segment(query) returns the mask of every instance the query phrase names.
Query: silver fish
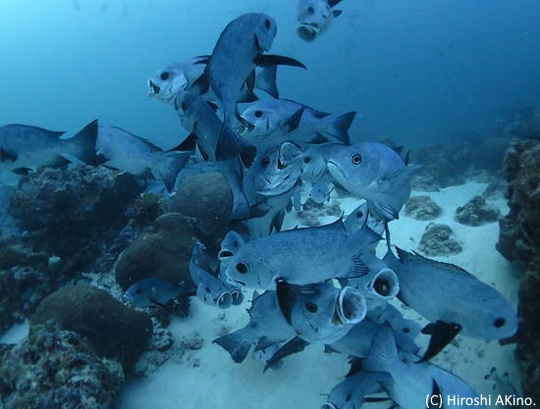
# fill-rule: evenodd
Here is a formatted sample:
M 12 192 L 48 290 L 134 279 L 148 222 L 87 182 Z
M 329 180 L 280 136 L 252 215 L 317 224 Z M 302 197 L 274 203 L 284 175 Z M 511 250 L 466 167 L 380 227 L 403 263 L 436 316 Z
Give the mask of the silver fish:
M 500 293 L 461 268 L 457 266 L 428 259 L 418 254 L 412 254 L 398 248 L 399 261 L 390 250 L 383 260 L 397 274 L 400 285 L 399 299 L 433 323 L 440 322 L 458 325 L 462 334 L 471 337 L 489 340 L 507 338 L 515 334 L 518 327 L 518 323 L 516 311 Z
M 305 41 L 311 42 L 324 33 L 329 27 L 335 17 L 339 16 L 342 12 L 339 10 L 332 10 L 332 8 L 342 0 L 298 0 L 297 11 L 297 21 L 296 32 Z
M 259 148 L 264 149 L 287 141 L 300 142 L 314 142 L 332 139 L 344 144 L 349 144 L 349 138 L 348 131 L 357 112 L 350 112 L 339 116 L 335 116 L 315 110 L 303 104 L 289 100 L 269 97 L 252 103 L 241 115 L 245 124 L 241 129 L 241 136 Z
M 334 342 L 344 337 L 354 324 L 362 321 L 366 315 L 367 309 L 364 297 L 357 291 L 350 287 L 339 289 L 328 283 L 320 283 L 300 286 L 288 283 L 284 280 L 278 279 L 276 286 L 276 292 L 280 308 L 287 322 L 293 327 L 300 338 L 311 343 L 321 343 L 325 344 Z
M 228 278 L 238 284 L 248 287 L 266 289 L 274 285 L 274 279 L 280 277 L 292 284 L 308 284 L 320 282 L 336 277 L 341 278 L 347 278 L 365 274 L 365 267 L 357 257 L 368 249 L 375 242 L 379 240 L 379 236 L 367 228 L 361 230 L 351 235 L 346 233 L 341 220 L 325 226 L 292 230 L 278 233 L 246 243 L 232 258 L 226 270 Z
M 255 293 L 252 303 L 252 305 L 248 311 L 250 317 L 250 321 L 246 326 L 241 329 L 220 337 L 213 341 L 229 352 L 234 362 L 242 362 L 246 357 L 252 345 L 257 343 L 256 350 L 261 350 L 266 348 L 271 345 L 294 338 L 296 334 L 295 330 L 288 324 L 278 306 L 275 291 L 268 291 L 260 295 Z
M 236 130 L 236 118 L 240 118 L 236 104 L 238 93 L 241 87 L 257 65 L 264 66 L 275 65 L 279 63 L 299 66 L 305 68 L 302 64 L 289 58 L 264 55 L 263 53 L 271 48 L 277 31 L 276 23 L 274 19 L 262 13 L 248 13 L 240 16 L 229 23 L 222 32 L 213 50 L 210 61 L 207 65 L 202 79 L 195 84 L 203 94 L 210 87 L 218 100 L 223 111 L 224 121 L 218 140 L 216 155 L 218 160 L 230 159 L 242 153 L 246 163 L 252 162 L 256 150 L 240 137 Z
M 371 213 L 381 219 L 391 220 L 399 218 L 399 212 L 410 196 L 412 175 L 418 170 L 419 166 L 407 166 L 399 154 L 389 147 L 379 143 L 362 142 L 342 149 L 329 160 L 327 166 L 330 173 L 337 183 L 349 191 L 350 193 L 366 200 Z
M 158 278 L 148 278 L 139 281 L 130 286 L 125 292 L 124 297 L 130 302 L 139 307 L 160 307 L 167 308 L 167 304 L 172 300 L 178 297 L 193 295 L 194 292 L 192 283 L 182 282 L 177 285 L 175 285 L 169 281 Z
M 165 152 L 160 148 L 153 144 L 148 140 L 117 127 L 100 124 L 99 126 L 98 137 L 96 147 L 98 155 L 106 159 L 105 166 L 125 171 L 138 176 L 143 176 L 146 174 L 152 174 L 154 178 L 162 181 L 169 192 L 173 190 L 178 173 L 185 167 L 189 160 L 190 156 L 190 152 Z
M 378 218 L 371 215 L 369 209 L 367 202 L 363 202 L 346 217 L 344 221 L 345 228 L 348 233 L 354 233 L 359 229 L 366 224 L 372 230 L 381 236 L 382 236 L 385 231 L 386 223 L 382 220 Z
M 32 167 L 63 165 L 70 162 L 63 155 L 72 155 L 89 165 L 98 165 L 98 160 L 95 150 L 98 129 L 97 120 L 89 124 L 70 139 L 63 139 L 64 132 L 52 131 L 37 127 L 25 125 L 13 124 L 0 127 L 0 171 L 10 171 L 16 173 L 21 173 Z
M 386 375 L 382 373 L 371 373 L 359 372 L 357 373 L 348 375 L 346 378 L 332 389 L 326 401 L 321 407 L 321 409 L 360 409 L 366 400 L 366 396 L 377 393 L 382 391 L 381 382 L 385 379 Z
M 175 100 L 175 108 L 184 128 L 191 133 L 185 141 L 175 149 L 192 149 L 194 146 L 187 146 L 191 143 L 195 143 L 204 158 L 214 163 L 225 178 L 231 190 L 233 198 L 233 207 L 231 219 L 238 220 L 248 217 L 250 213 L 250 206 L 243 191 L 242 185 L 243 175 L 242 166 L 238 158 L 233 158 L 221 161 L 216 161 L 217 138 L 222 127 L 222 122 L 204 100 L 196 93 L 190 90 L 186 90 L 179 93 Z
M 387 325 L 383 325 L 375 336 L 369 353 L 362 363 L 362 369 L 366 372 L 386 372 L 388 376 L 381 384 L 391 399 L 403 409 L 416 409 L 426 407 L 426 399 L 433 399 L 432 404 L 438 404 L 441 397 L 444 404 L 448 403 L 448 397 L 457 397 L 479 399 L 475 391 L 463 380 L 435 365 L 426 362 L 420 363 L 410 363 L 398 355 L 395 340 L 391 328 Z M 457 402 L 453 407 L 465 409 L 469 406 Z M 479 403 L 474 407 L 486 408 Z

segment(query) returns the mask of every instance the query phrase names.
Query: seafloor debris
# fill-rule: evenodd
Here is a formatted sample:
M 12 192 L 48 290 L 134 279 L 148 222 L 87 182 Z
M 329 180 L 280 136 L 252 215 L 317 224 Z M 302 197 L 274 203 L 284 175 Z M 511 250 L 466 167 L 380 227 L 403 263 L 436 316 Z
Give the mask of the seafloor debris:
M 152 323 L 148 315 L 134 310 L 127 307 L 104 291 L 92 286 L 82 285 L 65 287 L 50 295 L 42 301 L 32 318 L 30 333 L 35 333 L 39 325 L 53 319 L 58 323 L 61 329 L 75 332 L 87 339 L 99 356 L 117 360 L 123 365 L 124 369 L 129 371 L 137 360 L 147 347 L 152 333 Z
M 120 363 L 99 357 L 85 339 L 74 332 L 59 329 L 53 322 L 49 321 L 44 325 L 35 326 L 28 339 L 17 345 L 0 345 L 0 407 L 16 409 L 41 409 L 45 408 L 66 409 L 111 409 L 115 407 L 115 400 L 124 382 L 124 374 Z
M 496 207 L 487 203 L 483 197 L 479 196 L 475 196 L 463 206 L 458 207 L 456 210 L 455 219 L 460 223 L 472 226 L 479 226 L 488 223 L 497 221 L 501 216 L 500 210 Z
M 429 220 L 433 220 L 439 217 L 442 213 L 442 208 L 427 195 L 421 195 L 419 196 L 414 196 L 410 197 L 405 206 L 405 214 L 413 219 L 426 221 Z
M 454 254 L 460 253 L 462 250 L 460 243 L 455 239 L 453 231 L 448 225 L 440 224 L 436 224 L 432 222 L 427 225 L 418 247 L 420 251 L 429 256 L 448 256 Z
M 540 283 L 540 142 L 531 140 L 522 141 L 514 140 L 505 157 L 505 169 L 509 183 L 507 194 L 510 213 L 500 221 L 500 237 L 496 248 L 510 261 L 525 261 L 528 265 L 527 270 L 520 284 L 519 299 L 520 330 L 517 338 L 518 342 L 516 354 L 523 370 L 523 386 L 525 395 L 533 398 L 536 402 L 540 402 L 540 321 L 538 320 Z

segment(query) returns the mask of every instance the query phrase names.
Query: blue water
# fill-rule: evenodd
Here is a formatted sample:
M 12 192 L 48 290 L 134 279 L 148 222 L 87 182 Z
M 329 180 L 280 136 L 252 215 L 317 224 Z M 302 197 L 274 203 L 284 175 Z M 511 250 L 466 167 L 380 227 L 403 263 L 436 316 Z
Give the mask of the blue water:
M 80 128 L 90 120 L 99 118 L 148 138 L 165 147 L 172 147 L 185 135 L 173 110 L 147 97 L 147 80 L 154 72 L 170 62 L 195 55 L 210 53 L 221 30 L 229 21 L 243 12 L 262 11 L 276 18 L 279 32 L 271 52 L 295 57 L 309 66 L 307 71 L 283 67 L 278 79 L 282 96 L 300 101 L 318 109 L 338 113 L 354 110 L 359 112 L 351 133 L 353 140 L 376 140 L 387 135 L 401 143 L 416 145 L 451 139 L 470 132 L 487 135 L 515 106 L 540 105 L 540 2 L 536 0 L 444 0 L 430 1 L 408 0 L 344 0 L 338 8 L 344 11 L 327 33 L 313 43 L 305 43 L 294 32 L 295 4 L 292 0 L 272 1 L 201 0 L 195 1 L 159 0 L 1 0 L 0 5 L 0 123 L 27 123 L 60 130 Z

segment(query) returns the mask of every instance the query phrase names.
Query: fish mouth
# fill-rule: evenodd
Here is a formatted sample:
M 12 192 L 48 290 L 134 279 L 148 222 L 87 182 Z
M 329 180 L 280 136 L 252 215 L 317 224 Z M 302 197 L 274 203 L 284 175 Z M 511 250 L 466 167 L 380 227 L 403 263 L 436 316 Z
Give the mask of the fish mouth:
M 246 283 L 236 279 L 228 275 L 226 280 L 229 284 L 234 285 L 239 285 L 245 287 L 248 285 Z
M 219 295 L 216 301 L 217 306 L 221 309 L 226 309 L 230 307 L 231 306 L 233 302 L 233 298 L 231 293 L 227 291 Z
M 336 300 L 336 310 L 339 321 L 344 325 L 353 325 L 362 321 L 365 317 L 367 313 L 366 299 L 361 293 L 352 287 L 347 286 L 341 290 Z
M 320 30 L 318 26 L 318 25 L 311 23 L 299 23 L 297 26 L 296 31 L 299 36 L 304 40 L 308 42 L 311 42 L 315 40 L 315 39 L 319 34 Z
M 374 277 L 370 284 L 370 293 L 376 297 L 376 298 L 388 300 L 394 298 L 398 294 L 400 289 L 399 285 L 399 281 L 394 271 L 388 268 L 380 270 Z
M 337 406 L 332 403 L 328 402 L 324 403 L 321 407 L 321 409 L 337 409 Z
M 160 92 L 160 87 L 155 84 L 150 80 L 148 82 L 149 90 L 150 88 L 149 95 L 150 97 L 155 96 L 159 94 Z
M 329 160 L 326 166 L 329 172 L 334 179 L 339 183 L 343 184 L 343 181 L 347 181 L 344 173 L 337 163 L 332 160 Z
M 232 300 L 232 304 L 235 306 L 239 305 L 243 302 L 244 298 L 244 296 L 241 290 L 239 289 L 234 289 L 236 290 L 231 290 L 230 292 Z

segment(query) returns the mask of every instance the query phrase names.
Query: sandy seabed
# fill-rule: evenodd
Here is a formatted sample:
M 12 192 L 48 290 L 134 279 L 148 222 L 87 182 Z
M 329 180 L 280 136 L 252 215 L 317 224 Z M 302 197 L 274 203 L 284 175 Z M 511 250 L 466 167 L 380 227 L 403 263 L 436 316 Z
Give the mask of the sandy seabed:
M 263 373 L 263 362 L 250 354 L 242 364 L 235 364 L 226 351 L 211 341 L 221 335 L 242 328 L 249 320 L 246 310 L 250 303 L 223 311 L 203 304 L 196 299 L 192 301 L 191 316 L 187 319 L 174 318 L 169 328 L 175 339 L 198 337 L 203 339 L 203 348 L 188 351 L 180 357 L 172 357 L 154 372 L 145 377 L 129 380 L 119 399 L 119 409 L 204 409 L 318 409 L 325 400 L 325 395 L 342 380 L 348 369 L 347 357 L 339 354 L 325 354 L 321 345 L 311 345 L 302 352 L 286 358 L 282 368 Z M 458 265 L 497 289 L 516 307 L 517 301 L 518 281 L 516 267 L 504 259 L 495 247 L 499 236 L 499 226 L 496 222 L 473 228 L 457 223 L 454 218 L 456 208 L 463 205 L 474 196 L 483 193 L 487 184 L 470 182 L 464 185 L 446 188 L 438 192 L 412 192 L 413 196 L 427 193 L 443 210 L 443 214 L 433 221 L 450 225 L 464 250 L 456 256 L 434 258 Z M 500 375 L 508 371 L 513 385 L 520 385 L 519 369 L 514 358 L 515 345 L 501 346 L 497 343 L 459 336 L 438 356 L 431 361 L 466 380 L 479 394 L 488 395 L 493 394 L 493 381 L 483 379 L 494 366 Z M 416 250 L 425 227 L 429 222 L 416 220 L 402 215 L 400 219 L 390 224 L 392 243 L 406 250 Z M 338 199 L 346 215 L 360 203 L 355 199 Z M 501 196 L 488 202 L 498 207 L 504 216 L 508 211 L 506 200 Z M 287 216 L 285 229 L 301 224 L 301 220 L 293 216 Z M 413 311 L 404 307 L 406 317 L 418 320 L 423 326 L 426 322 Z M 420 334 L 415 341 L 421 346 L 427 345 L 428 337 Z M 370 404 L 370 409 L 389 408 L 386 403 Z M 329 217 L 320 221 L 324 224 L 333 220 Z M 381 244 L 379 250 L 383 255 L 386 247 Z M 246 300 L 251 299 L 251 293 L 246 293 Z

